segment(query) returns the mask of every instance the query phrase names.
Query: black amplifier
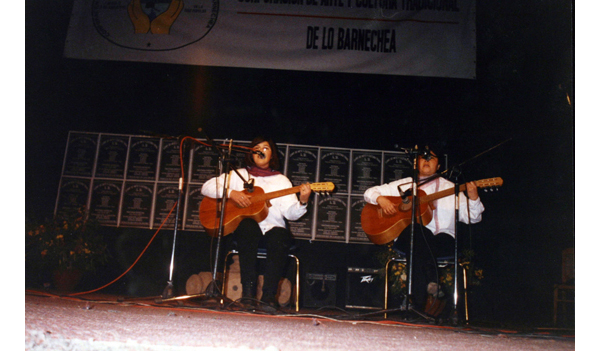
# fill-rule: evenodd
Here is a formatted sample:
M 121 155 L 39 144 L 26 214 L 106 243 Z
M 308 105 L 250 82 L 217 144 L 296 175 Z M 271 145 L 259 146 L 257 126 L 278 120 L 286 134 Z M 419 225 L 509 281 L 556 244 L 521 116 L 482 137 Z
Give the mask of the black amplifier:
M 306 276 L 303 293 L 303 303 L 304 307 L 315 307 L 336 306 L 336 285 L 337 275 L 335 274 L 307 273 Z
M 384 308 L 384 297 L 385 281 L 384 268 L 377 269 L 367 268 L 355 268 L 349 267 L 347 275 L 346 302 L 346 308 L 365 309 L 371 309 L 375 310 Z

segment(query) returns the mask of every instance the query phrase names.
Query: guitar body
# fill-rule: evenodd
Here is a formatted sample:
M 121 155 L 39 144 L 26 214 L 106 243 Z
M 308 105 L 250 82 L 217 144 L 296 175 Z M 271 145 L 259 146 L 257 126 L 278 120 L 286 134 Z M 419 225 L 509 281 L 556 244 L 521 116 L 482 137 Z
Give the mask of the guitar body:
M 385 215 L 379 205 L 365 204 L 361 214 L 361 224 L 364 231 L 372 243 L 380 245 L 388 243 L 397 238 L 400 234 L 411 222 L 412 217 L 411 202 L 409 197 L 407 203 L 403 203 L 402 198 L 393 196 L 386 196 L 400 211 L 396 214 L 391 216 Z M 422 189 L 418 189 L 419 207 L 416 212 L 417 221 L 423 225 L 427 225 L 432 219 L 432 209 L 429 205 L 432 201 L 455 194 L 455 188 L 450 188 L 428 195 Z M 496 177 L 474 181 L 475 185 L 480 188 L 497 187 L 503 185 L 503 178 Z M 466 190 L 466 185 L 464 184 L 458 188 L 461 192 Z
M 249 207 L 243 208 L 238 207 L 233 201 L 227 201 L 225 208 L 225 212 L 223 224 L 223 236 L 227 235 L 234 231 L 242 220 L 246 218 L 252 218 L 258 222 L 263 221 L 268 215 L 269 200 L 279 197 L 300 192 L 300 186 L 278 190 L 266 194 L 262 188 L 255 186 L 253 192 L 243 191 L 246 196 L 250 198 L 251 204 Z M 200 205 L 199 219 L 208 234 L 214 237 L 218 236 L 218 231 L 222 204 L 220 199 L 216 199 L 208 197 L 204 197 Z M 328 182 L 310 184 L 311 191 L 321 194 L 327 194 L 335 191 L 335 184 Z
M 394 215 L 388 215 L 384 214 L 380 206 L 366 203 L 361 213 L 361 225 L 369 240 L 375 244 L 380 245 L 389 243 L 398 237 L 403 230 L 411 224 L 412 214 L 412 206 L 410 202 L 410 196 L 407 204 L 403 203 L 402 197 L 386 196 L 400 211 Z M 426 202 L 420 204 L 416 212 L 417 222 L 426 225 L 433 219 L 432 210 L 428 203 Z M 419 198 L 427 194 L 419 188 L 418 193 Z
M 227 201 L 225 209 L 225 214 L 223 224 L 223 236 L 227 235 L 233 232 L 244 218 L 252 218 L 258 222 L 260 222 L 266 218 L 268 214 L 268 201 L 261 201 L 253 202 L 249 207 L 243 208 L 238 207 L 233 201 Z M 220 217 L 221 204 L 221 199 L 217 199 L 206 197 L 201 201 L 200 207 L 199 218 L 201 223 L 208 234 L 214 237 L 218 237 L 218 232 Z M 264 195 L 264 190 L 259 187 L 254 187 L 254 191 L 250 193 L 246 190 L 243 192 L 249 197 Z

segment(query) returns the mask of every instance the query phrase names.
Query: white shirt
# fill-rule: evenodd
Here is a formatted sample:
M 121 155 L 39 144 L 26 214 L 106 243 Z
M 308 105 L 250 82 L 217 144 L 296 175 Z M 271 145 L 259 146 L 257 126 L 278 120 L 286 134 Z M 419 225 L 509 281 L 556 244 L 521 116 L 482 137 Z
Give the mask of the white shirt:
M 300 203 L 296 194 L 291 194 L 280 197 L 274 198 L 269 201 L 271 205 L 268 209 L 268 216 L 258 224 L 264 234 L 274 227 L 286 227 L 285 219 L 293 221 L 298 219 L 304 215 L 307 211 L 307 206 Z M 252 177 L 245 168 L 237 169 L 241 176 L 247 180 L 254 178 L 254 186 L 259 187 L 266 193 L 284 189 L 291 188 L 292 184 L 288 178 L 282 174 L 276 174 L 271 176 L 263 177 Z M 203 184 L 201 192 L 205 196 L 213 198 L 222 198 L 223 190 L 224 175 L 212 178 Z M 228 175 L 229 183 L 228 197 L 232 190 L 240 191 L 244 190 L 244 181 L 233 171 Z
M 432 220 L 426 226 L 435 235 L 443 232 L 455 237 L 455 196 L 447 196 L 431 202 L 434 207 Z M 403 192 L 412 189 L 412 178 L 409 177 L 367 189 L 364 195 L 365 201 L 372 204 L 377 205 L 377 198 L 380 196 L 400 196 L 398 189 L 399 184 Z M 462 191 L 459 195 L 459 221 L 466 223 L 479 223 L 482 219 L 482 213 L 485 209 L 479 196 L 477 200 L 469 200 Z M 419 187 L 422 190 L 427 194 L 432 194 L 447 189 L 454 188 L 454 183 L 440 177 Z

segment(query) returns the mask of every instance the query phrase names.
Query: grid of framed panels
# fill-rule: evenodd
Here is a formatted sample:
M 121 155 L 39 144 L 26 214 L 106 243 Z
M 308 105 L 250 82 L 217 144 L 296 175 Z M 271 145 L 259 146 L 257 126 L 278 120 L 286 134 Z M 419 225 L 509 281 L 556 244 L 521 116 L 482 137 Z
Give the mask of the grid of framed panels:
M 179 181 L 183 178 L 183 187 L 178 229 L 204 232 L 199 219 L 198 209 L 203 197 L 200 191 L 205 181 L 219 174 L 220 157 L 211 147 L 191 141 L 134 135 L 110 134 L 71 131 L 68 137 L 55 211 L 56 215 L 66 214 L 85 205 L 89 210 L 90 217 L 107 226 L 153 229 L 174 229 L 175 221 L 174 209 L 179 197 Z M 363 194 L 369 187 L 412 175 L 412 162 L 407 151 L 383 151 L 286 144 L 278 144 L 278 150 L 284 174 L 290 179 L 294 186 L 309 182 L 333 182 L 337 190 L 331 195 L 312 195 L 308 213 L 299 220 L 290 222 L 290 228 L 297 239 L 354 243 L 370 243 L 360 224 L 360 215 L 364 205 Z M 234 149 L 231 158 L 233 165 L 240 168 L 244 163 L 244 154 Z M 248 146 L 248 141 L 233 141 L 235 145 Z

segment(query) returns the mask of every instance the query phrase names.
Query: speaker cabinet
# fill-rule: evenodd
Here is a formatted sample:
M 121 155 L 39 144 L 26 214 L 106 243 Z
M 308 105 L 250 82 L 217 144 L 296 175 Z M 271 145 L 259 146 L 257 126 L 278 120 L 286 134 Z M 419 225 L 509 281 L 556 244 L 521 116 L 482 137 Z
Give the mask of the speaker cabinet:
M 307 273 L 305 278 L 305 284 L 303 292 L 303 303 L 305 308 L 316 308 L 328 306 L 336 306 L 336 283 L 337 275 L 335 274 Z
M 374 310 L 383 309 L 384 305 L 384 298 L 385 280 L 384 269 L 356 268 L 349 267 L 347 275 L 346 304 L 345 308 L 366 309 L 372 309 Z

